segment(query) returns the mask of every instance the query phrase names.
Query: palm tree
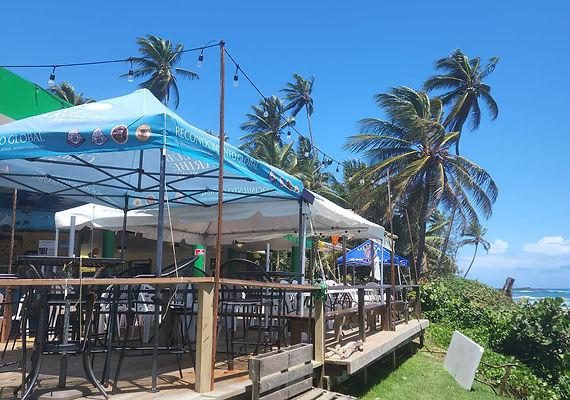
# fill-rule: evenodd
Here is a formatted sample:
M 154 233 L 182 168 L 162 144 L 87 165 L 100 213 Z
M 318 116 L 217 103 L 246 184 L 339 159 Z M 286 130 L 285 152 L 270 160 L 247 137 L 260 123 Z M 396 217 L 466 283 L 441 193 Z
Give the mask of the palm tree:
M 269 135 L 263 135 L 256 139 L 256 145 L 255 150 L 250 154 L 258 159 L 289 173 L 293 174 L 297 171 L 298 165 L 298 159 L 293 147 L 293 143 L 282 145 L 271 136 Z
M 295 169 L 289 172 L 301 180 L 306 188 L 325 197 L 334 202 L 343 204 L 344 200 L 335 189 L 339 185 L 336 185 L 336 179 L 332 173 L 326 171 L 326 163 L 319 160 L 317 155 L 310 151 L 312 147 L 308 140 L 304 137 L 300 137 L 296 156 L 298 160 L 298 164 Z
M 295 73 L 293 76 L 294 82 L 287 83 L 285 88 L 281 90 L 285 95 L 285 100 L 287 100 L 287 104 L 285 110 L 291 110 L 291 116 L 296 117 L 299 112 L 304 108 L 306 113 L 310 138 L 311 149 L 314 145 L 314 142 L 311 123 L 311 117 L 314 111 L 312 93 L 314 82 L 314 76 L 308 79 L 303 78 L 301 75 Z
M 281 146 L 283 143 L 282 138 L 283 132 L 286 128 L 295 124 L 295 119 L 292 117 L 283 119 L 283 115 L 285 107 L 281 99 L 275 96 L 260 100 L 259 104 L 251 107 L 251 112 L 246 114 L 246 121 L 241 125 L 241 129 L 248 133 L 240 139 L 245 142 L 241 147 L 244 150 L 255 156 L 256 154 L 256 149 L 264 138 L 268 136 Z
M 75 106 L 89 103 L 94 102 L 94 100 L 83 96 L 83 93 L 77 93 L 74 88 L 70 83 L 66 82 L 62 82 L 62 83 L 52 88 L 48 89 L 51 93 L 63 100 Z
M 174 107 L 177 108 L 179 104 L 179 90 L 177 82 L 177 77 L 187 78 L 193 80 L 199 78 L 198 74 L 189 70 L 183 68 L 177 67 L 181 60 L 184 48 L 184 44 L 178 44 L 174 45 L 170 40 L 166 40 L 153 35 L 147 35 L 145 38 L 139 37 L 137 40 L 141 57 L 134 57 L 130 59 L 134 63 L 140 67 L 133 71 L 134 78 L 149 78 L 140 84 L 139 87 L 146 88 L 152 92 L 159 100 L 166 104 L 172 99 L 174 102 Z M 126 77 L 128 73 L 121 76 Z
M 444 105 L 448 107 L 449 113 L 443 124 L 452 131 L 459 132 L 459 137 L 456 143 L 455 153 L 459 155 L 460 138 L 463 127 L 469 116 L 471 117 L 471 130 L 477 129 L 480 124 L 481 115 L 479 103 L 480 97 L 487 106 L 492 120 L 496 119 L 499 111 L 496 103 L 491 94 L 491 87 L 482 81 L 493 72 L 500 57 L 492 57 L 486 66 L 482 67 L 480 58 L 469 59 L 461 50 L 457 49 L 449 56 L 436 61 L 436 69 L 445 72 L 445 74 L 433 76 L 425 82 L 424 87 L 427 91 L 444 90 L 440 97 Z M 442 255 L 446 254 L 456 212 L 453 207 L 451 222 L 448 227 L 448 231 L 443 244 Z M 439 268 L 443 261 L 442 257 L 439 262 Z
M 481 113 L 479 99 L 483 100 L 487 107 L 492 121 L 497 118 L 499 111 L 498 106 L 491 94 L 491 87 L 482 81 L 493 72 L 500 58 L 493 56 L 485 66 L 481 66 L 481 59 L 477 57 L 470 60 L 461 50 L 457 49 L 449 56 L 436 61 L 435 68 L 446 73 L 441 75 L 436 75 L 426 80 L 424 87 L 425 91 L 446 90 L 439 96 L 445 107 L 449 105 L 449 112 L 443 124 L 451 131 L 460 133 L 455 144 L 456 154 L 459 154 L 459 145 L 461 133 L 465 123 L 469 117 L 472 131 L 480 127 Z
M 392 88 L 389 93 L 375 95 L 376 103 L 387 114 L 387 119 L 367 118 L 360 121 L 362 133 L 349 137 L 345 148 L 362 153 L 370 160 L 370 166 L 358 174 L 364 179 L 381 181 L 377 188 L 382 193 L 386 192 L 387 182 L 383 180 L 389 170 L 392 177 L 391 182 L 392 195 L 395 205 L 403 208 L 415 199 L 419 197 L 418 242 L 415 266 L 421 270 L 424 259 L 426 228 L 429 216 L 440 204 L 445 208 L 458 207 L 459 212 L 468 220 L 476 220 L 478 210 L 487 218 L 492 214 L 492 205 L 498 196 L 498 189 L 490 175 L 482 168 L 465 158 L 451 153 L 450 148 L 458 138 L 458 132 L 447 133 L 442 123 L 442 102 L 438 99 L 430 99 L 426 93 L 404 87 Z
M 467 270 L 464 275 L 464 279 L 468 275 L 476 257 L 479 245 L 482 245 L 484 249 L 488 252 L 490 250 L 491 244 L 483 237 L 487 234 L 487 229 L 482 227 L 477 221 L 472 221 L 462 234 L 462 236 L 468 237 L 460 242 L 460 246 L 471 245 L 475 245 L 475 250 L 470 264 Z

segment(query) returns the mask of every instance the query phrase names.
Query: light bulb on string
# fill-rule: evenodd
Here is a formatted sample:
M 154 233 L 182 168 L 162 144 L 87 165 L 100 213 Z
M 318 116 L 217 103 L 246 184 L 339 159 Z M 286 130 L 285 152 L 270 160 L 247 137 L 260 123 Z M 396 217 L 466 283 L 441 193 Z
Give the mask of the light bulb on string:
M 234 87 L 238 87 L 239 85 L 239 78 L 238 73 L 239 69 L 239 65 L 236 64 L 236 70 L 233 79 L 233 85 Z
M 128 72 L 127 77 L 128 82 L 133 82 L 134 80 L 134 76 L 133 65 L 132 58 L 129 58 L 130 64 L 130 68 Z
M 292 137 L 290 129 L 289 129 L 287 133 L 286 138 L 286 139 L 289 144 L 292 140 Z
M 47 83 L 48 83 L 49 88 L 54 88 L 55 86 L 55 81 L 56 77 L 55 74 L 56 66 L 53 66 L 53 69 L 50 75 Z
M 359 183 L 362 185 L 366 182 L 365 181 L 364 179 L 360 179 Z
M 203 64 L 204 56 L 203 51 L 204 53 L 204 49 L 202 48 L 198 57 L 198 59 L 196 65 L 199 68 L 201 68 Z
M 339 173 L 340 165 L 341 164 L 337 163 L 336 172 Z

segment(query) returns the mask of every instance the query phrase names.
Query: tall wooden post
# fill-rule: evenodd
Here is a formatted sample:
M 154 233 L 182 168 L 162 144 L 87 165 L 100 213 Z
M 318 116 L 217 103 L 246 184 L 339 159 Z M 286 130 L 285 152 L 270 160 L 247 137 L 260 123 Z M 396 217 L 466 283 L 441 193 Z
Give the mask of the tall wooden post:
M 389 224 L 390 222 L 390 230 L 392 235 L 391 240 L 391 259 L 390 264 L 391 286 L 391 291 L 390 289 L 391 296 L 394 296 L 394 301 L 396 297 L 395 284 L 395 267 L 394 263 L 395 257 L 395 245 L 393 225 L 393 208 L 391 196 L 391 189 L 390 172 L 388 169 L 387 174 L 387 180 L 389 215 L 390 217 Z M 392 299 L 389 298 L 387 306 L 389 319 L 390 323 L 390 330 L 394 329 L 391 319 L 392 319 Z
M 218 197 L 217 216 L 216 253 L 214 280 L 213 318 L 212 329 L 212 340 L 211 363 L 210 390 L 214 390 L 214 372 L 216 357 L 218 314 L 219 286 L 222 250 L 221 245 L 223 202 L 223 186 L 224 164 L 225 123 L 225 42 L 221 40 L 219 44 L 220 50 L 220 104 L 219 127 L 219 157 L 218 180 Z
M 3 308 L 2 333 L 1 342 L 8 342 L 11 330 L 12 310 L 12 304 L 13 288 L 9 287 L 6 290 L 5 304 Z M 13 189 L 12 220 L 9 255 L 8 266 L 8 272 L 10 275 L 13 271 L 12 267 L 13 265 L 15 238 L 16 215 L 17 205 L 17 189 Z
M 214 325 L 213 313 L 214 305 L 214 285 L 210 283 L 198 284 L 198 299 L 196 347 L 195 386 L 196 392 L 201 393 L 210 392 L 213 379 L 213 373 L 211 356 L 215 349 L 215 343 L 212 339 L 211 333 Z
M 318 386 L 321 387 L 323 382 L 325 365 L 325 337 L 326 333 L 325 324 L 325 320 L 324 301 L 320 298 L 315 299 L 315 319 L 314 342 L 314 360 L 321 363 L 321 372 L 318 379 Z
M 346 254 L 347 256 L 346 241 L 346 235 L 342 235 L 342 241 L 343 261 L 343 285 L 347 285 L 347 259 Z

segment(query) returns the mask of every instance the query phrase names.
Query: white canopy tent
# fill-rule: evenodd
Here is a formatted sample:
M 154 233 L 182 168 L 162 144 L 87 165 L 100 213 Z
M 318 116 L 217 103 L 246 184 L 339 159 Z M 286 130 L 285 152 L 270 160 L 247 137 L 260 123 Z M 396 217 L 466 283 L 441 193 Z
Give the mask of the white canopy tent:
M 242 242 L 265 241 L 281 238 L 287 234 L 298 233 L 299 225 L 299 202 L 295 200 L 279 199 L 268 199 L 249 203 L 226 203 L 223 212 L 222 244 L 229 244 L 237 240 Z M 315 194 L 314 204 L 303 204 L 303 214 L 307 219 L 307 235 L 346 235 L 356 238 L 373 238 L 381 240 L 384 236 L 384 228 L 363 218 L 352 211 L 341 207 L 319 195 Z M 198 206 L 188 205 L 170 208 L 165 214 L 164 227 L 165 238 L 171 239 L 170 230 L 172 226 L 173 241 L 207 245 L 213 245 L 215 241 L 217 212 L 215 208 L 206 208 Z M 71 216 L 75 216 L 75 229 L 86 227 L 122 231 L 125 214 L 123 210 L 95 204 L 88 204 L 59 212 L 55 214 L 56 229 L 70 229 Z M 145 238 L 156 239 L 158 209 L 129 210 L 126 215 L 126 230 L 143 234 Z

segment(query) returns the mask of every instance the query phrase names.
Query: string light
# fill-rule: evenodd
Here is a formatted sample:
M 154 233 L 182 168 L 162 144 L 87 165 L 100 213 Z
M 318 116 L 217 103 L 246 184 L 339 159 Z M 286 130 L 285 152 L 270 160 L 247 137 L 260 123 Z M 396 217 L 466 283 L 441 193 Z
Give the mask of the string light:
M 239 83 L 239 78 L 238 73 L 239 69 L 239 65 L 236 65 L 236 69 L 235 73 L 233 77 L 233 85 L 234 87 L 238 87 Z
M 196 65 L 199 68 L 201 68 L 203 64 L 204 56 L 203 51 L 205 50 L 202 48 L 198 57 L 198 59 Z
M 54 88 L 55 86 L 55 81 L 56 77 L 55 73 L 56 67 L 54 64 L 52 71 L 50 75 L 47 83 L 48 83 L 49 88 Z
M 337 173 L 339 173 L 340 165 L 341 164 L 337 163 L 336 172 Z
M 127 75 L 127 80 L 128 82 L 132 82 L 134 81 L 134 77 L 133 64 L 132 58 L 129 59 L 130 64 L 130 68 Z
M 362 177 L 359 182 L 362 186 L 365 182 L 365 181 Z

